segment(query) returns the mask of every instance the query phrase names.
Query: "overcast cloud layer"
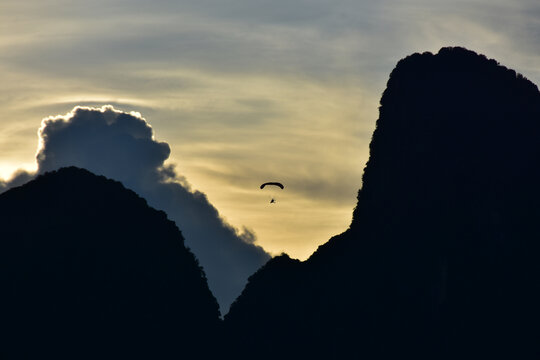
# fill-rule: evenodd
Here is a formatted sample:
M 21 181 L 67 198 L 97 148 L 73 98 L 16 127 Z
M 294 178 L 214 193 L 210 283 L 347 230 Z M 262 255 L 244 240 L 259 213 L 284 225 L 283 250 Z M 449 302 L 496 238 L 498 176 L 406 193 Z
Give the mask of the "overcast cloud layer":
M 152 128 L 139 113 L 127 113 L 116 110 L 111 106 L 106 106 L 99 109 L 78 107 L 67 115 L 45 118 L 39 131 L 39 147 L 37 155 L 38 173 L 42 173 L 71 165 L 87 169 L 98 175 L 103 175 L 120 181 L 127 187 L 134 190 L 148 201 L 150 205 L 167 213 L 169 218 L 175 221 L 185 237 L 186 245 L 193 251 L 203 267 L 208 279 L 210 288 L 218 300 L 222 313 L 226 313 L 230 305 L 243 289 L 248 277 L 267 261 L 269 257 L 262 248 L 254 244 L 255 235 L 246 229 L 241 233 L 221 219 L 217 210 L 209 202 L 205 194 L 191 189 L 186 180 L 178 174 L 172 166 L 165 166 L 164 162 L 169 157 L 170 149 L 168 144 L 154 139 Z M 27 180 L 32 175 L 20 172 L 11 185 Z
M 540 3 L 536 0 L 377 0 L 209 0 L 189 1 L 95 0 L 60 0 L 52 2 L 4 0 L 0 2 L 0 69 L 4 80 L 0 89 L 0 175 L 6 176 L 19 167 L 33 168 L 35 153 L 35 133 L 40 119 L 51 114 L 65 113 L 77 105 L 113 105 L 122 110 L 143 112 L 161 139 L 171 145 L 170 162 L 178 164 L 179 171 L 206 194 L 231 224 L 248 226 L 257 232 L 259 243 L 272 253 L 287 251 L 294 257 L 305 258 L 319 245 L 348 226 L 376 118 L 379 99 L 389 74 L 399 59 L 414 52 L 437 51 L 443 46 L 461 45 L 491 57 L 523 74 L 535 83 L 540 83 Z M 280 180 L 288 185 L 276 206 L 270 207 L 257 185 L 268 180 Z

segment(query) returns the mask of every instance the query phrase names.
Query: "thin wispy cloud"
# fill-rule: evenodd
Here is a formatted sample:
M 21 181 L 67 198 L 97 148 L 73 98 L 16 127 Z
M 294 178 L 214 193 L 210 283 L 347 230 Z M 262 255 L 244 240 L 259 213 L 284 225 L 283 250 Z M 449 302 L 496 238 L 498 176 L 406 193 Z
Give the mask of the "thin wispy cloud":
M 171 145 L 170 159 L 195 186 L 204 191 L 224 216 L 238 227 L 245 224 L 257 231 L 259 241 L 271 253 L 286 251 L 297 257 L 307 258 L 318 245 L 348 226 L 355 198 L 347 196 L 356 192 L 368 154 L 368 146 L 377 116 L 378 102 L 389 75 L 398 60 L 413 52 L 437 51 L 444 46 L 465 46 L 514 68 L 536 83 L 540 83 L 540 4 L 533 0 L 463 0 L 452 2 L 439 0 L 323 1 L 269 1 L 231 0 L 171 1 L 167 0 L 59 1 L 45 4 L 36 0 L 23 1 L 5 0 L 0 5 L 0 70 L 4 76 L 0 96 L 0 119 L 3 132 L 17 135 L 0 137 L 0 170 L 2 175 L 33 162 L 36 130 L 40 119 L 51 114 L 64 113 L 77 105 L 99 106 L 110 103 L 127 111 L 141 111 L 150 119 L 161 139 Z M 294 186 L 288 188 L 288 205 L 300 215 L 287 219 L 280 213 L 267 215 L 256 192 L 258 182 L 277 176 L 286 177 Z M 321 228 L 319 209 L 325 209 L 332 224 Z M 290 230 L 277 232 L 275 222 L 291 221 Z M 318 228 L 318 232 L 308 234 L 305 224 Z

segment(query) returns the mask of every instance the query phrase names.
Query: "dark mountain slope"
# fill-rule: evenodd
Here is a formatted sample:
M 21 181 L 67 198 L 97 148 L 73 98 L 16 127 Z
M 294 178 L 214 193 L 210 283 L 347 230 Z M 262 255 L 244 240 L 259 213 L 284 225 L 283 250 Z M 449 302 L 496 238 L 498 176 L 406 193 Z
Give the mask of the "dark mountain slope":
M 208 358 L 216 347 L 217 330 L 220 324 L 217 302 L 209 291 L 205 277 L 194 256 L 185 248 L 182 235 L 174 223 L 168 220 L 165 213 L 149 208 L 145 201 L 119 183 L 77 168 L 66 168 L 40 176 L 31 182 L 0 195 L 0 285 L 2 292 L 0 312 L 2 336 L 0 351 L 2 358 Z
M 359 358 L 440 358 L 539 357 L 538 332 L 540 293 L 540 141 L 540 94 L 536 86 L 516 73 L 482 56 L 461 48 L 444 48 L 437 54 L 415 54 L 400 61 L 392 73 L 381 101 L 380 114 L 370 147 L 370 158 L 363 177 L 363 184 L 350 228 L 321 247 L 305 262 L 297 265 L 285 276 L 283 264 L 271 262 L 254 276 L 225 319 L 225 324 L 233 338 L 242 338 L 237 355 L 245 358 L 263 345 L 273 344 L 266 357 Z M 276 279 L 296 279 L 293 290 L 288 280 L 276 287 Z M 267 319 L 267 313 L 286 315 Z M 271 292 L 265 287 L 265 282 L 273 283 Z M 303 310 L 291 313 L 291 307 Z

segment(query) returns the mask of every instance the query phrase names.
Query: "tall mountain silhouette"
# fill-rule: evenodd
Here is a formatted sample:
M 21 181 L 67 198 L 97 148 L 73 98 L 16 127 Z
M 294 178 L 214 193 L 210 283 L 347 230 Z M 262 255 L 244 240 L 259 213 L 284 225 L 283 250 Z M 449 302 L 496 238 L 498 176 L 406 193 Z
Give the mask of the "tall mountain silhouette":
M 211 358 L 212 351 L 218 347 L 216 343 L 220 324 L 218 305 L 208 288 L 205 276 L 193 254 L 185 247 L 182 235 L 174 223 L 166 218 L 166 213 L 150 208 L 144 200 L 117 182 L 81 169 L 70 167 L 38 176 L 35 180 L 0 195 L 0 327 L 1 331 L 0 352 L 2 358 L 67 358 L 71 359 L 126 358 Z
M 301 263 L 283 255 L 270 261 L 254 275 L 225 318 L 226 329 L 231 336 L 231 351 L 239 358 L 309 358 L 323 359 L 378 358 L 539 358 L 540 247 L 540 94 L 535 84 L 484 56 L 462 48 L 443 48 L 436 54 L 414 54 L 400 61 L 392 72 L 381 100 L 380 113 L 370 147 L 370 154 L 350 228 L 319 248 L 307 261 Z

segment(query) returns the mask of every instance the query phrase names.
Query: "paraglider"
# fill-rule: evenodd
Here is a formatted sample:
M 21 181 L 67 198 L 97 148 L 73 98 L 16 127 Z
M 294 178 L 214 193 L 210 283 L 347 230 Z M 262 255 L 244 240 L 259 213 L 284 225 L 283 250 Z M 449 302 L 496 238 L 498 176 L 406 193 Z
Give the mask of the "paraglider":
M 284 189 L 284 185 L 278 182 L 265 182 L 267 183 L 263 183 L 260 187 L 260 189 L 263 189 L 264 187 L 269 185 L 281 187 L 279 188 Z
M 264 189 L 267 186 L 275 186 L 281 188 L 279 189 L 284 189 L 284 185 L 278 182 L 267 182 L 260 185 L 260 189 Z M 276 200 L 274 196 L 273 196 L 270 201 L 270 204 L 275 204 L 276 202 Z

